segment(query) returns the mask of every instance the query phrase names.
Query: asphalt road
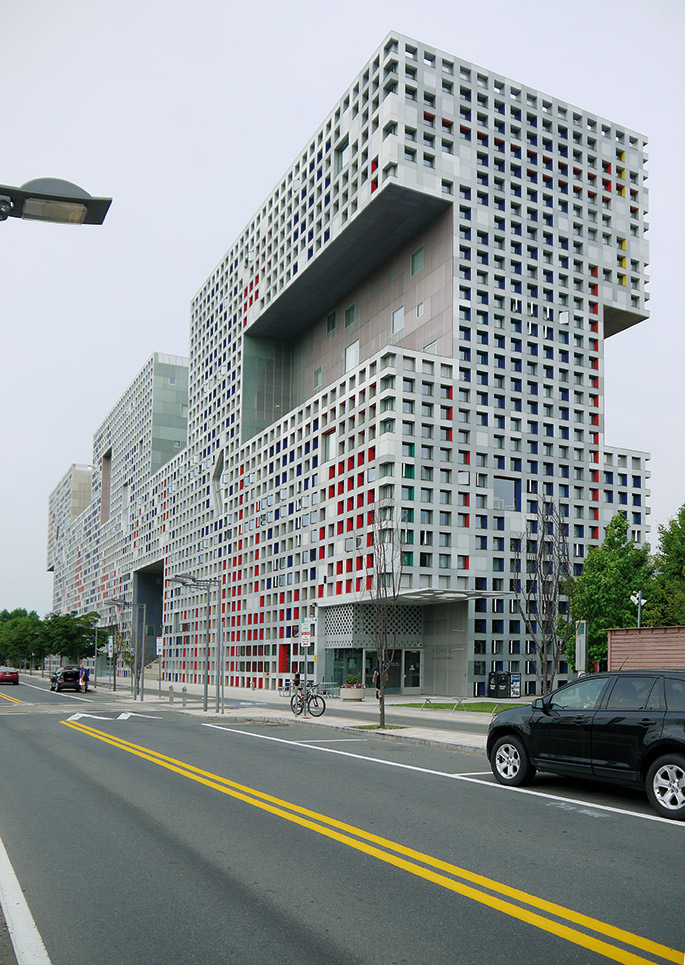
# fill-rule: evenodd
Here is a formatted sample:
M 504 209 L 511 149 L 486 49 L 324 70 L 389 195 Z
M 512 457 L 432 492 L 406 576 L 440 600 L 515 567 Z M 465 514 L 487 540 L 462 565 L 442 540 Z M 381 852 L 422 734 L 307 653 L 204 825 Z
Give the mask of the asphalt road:
M 0 835 L 53 965 L 272 962 L 301 957 L 313 963 L 496 963 L 682 962 L 685 937 L 683 864 L 685 825 L 656 818 L 639 792 L 617 791 L 542 775 L 533 787 L 521 792 L 496 785 L 483 756 L 335 731 L 300 722 L 291 725 L 197 720 L 156 705 L 118 703 L 106 692 L 86 695 L 52 694 L 29 683 L 0 690 Z

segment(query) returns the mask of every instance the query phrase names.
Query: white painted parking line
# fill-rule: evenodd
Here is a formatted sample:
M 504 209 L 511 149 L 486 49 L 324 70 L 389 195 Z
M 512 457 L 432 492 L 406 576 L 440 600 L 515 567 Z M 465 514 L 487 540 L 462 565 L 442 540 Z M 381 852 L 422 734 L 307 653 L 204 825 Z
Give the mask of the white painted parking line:
M 586 802 L 529 788 L 518 788 L 504 786 L 495 781 L 485 781 L 474 775 L 460 773 L 456 774 L 363 755 L 300 741 L 294 741 L 213 724 L 206 723 L 201 726 L 250 737 L 348 757 L 362 761 L 464 782 L 477 784 L 482 787 L 504 792 L 525 794 L 551 802 L 560 802 L 574 806 L 579 809 L 590 809 L 616 814 L 621 816 L 654 822 L 681 829 L 685 829 L 685 822 L 678 822 L 652 814 L 647 814 L 590 802 Z M 478 772 L 483 775 L 489 772 Z
M 18 965 L 50 965 L 50 960 L 2 841 L 0 839 L 0 902 L 12 941 Z
M 267 735 L 258 734 L 224 726 L 206 723 L 202 725 L 209 728 L 275 742 L 348 757 L 363 761 L 400 768 L 412 771 L 446 777 L 452 777 L 449 773 L 391 761 L 365 756 L 301 741 L 294 741 Z
M 671 827 L 685 828 L 685 823 L 676 821 L 653 814 L 643 813 L 596 803 L 583 801 L 532 789 L 527 787 L 510 787 L 502 785 L 495 781 L 486 781 L 468 776 L 454 775 L 455 779 L 506 792 L 518 793 L 540 798 L 550 802 L 560 802 L 574 806 L 580 809 L 592 808 L 592 809 L 664 824 Z
M 450 773 L 450 776 L 455 778 L 466 777 L 472 777 L 487 776 L 492 773 L 489 771 L 481 771 L 477 772 L 456 772 Z
M 22 686 L 25 686 L 51 694 L 55 696 L 62 696 L 86 702 L 92 702 L 92 698 L 87 698 L 74 693 L 67 693 L 63 691 L 56 692 L 44 687 L 27 683 L 22 680 Z

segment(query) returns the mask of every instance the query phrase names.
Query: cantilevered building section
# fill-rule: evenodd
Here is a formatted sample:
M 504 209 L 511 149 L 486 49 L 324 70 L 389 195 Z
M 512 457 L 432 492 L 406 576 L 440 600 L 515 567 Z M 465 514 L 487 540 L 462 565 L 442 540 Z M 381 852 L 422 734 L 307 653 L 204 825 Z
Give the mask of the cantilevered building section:
M 148 552 L 137 558 L 129 546 L 122 572 L 135 594 L 136 572 L 163 566 L 163 673 L 168 681 L 202 680 L 205 632 L 204 595 L 165 581 L 176 573 L 220 579 L 226 685 L 273 689 L 305 660 L 298 645 L 303 620 L 313 620 L 315 647 L 307 671 L 329 681 L 360 673 L 368 683 L 375 666 L 369 611 L 373 571 L 372 536 L 374 516 L 395 507 L 402 521 L 404 607 L 389 685 L 394 690 L 460 694 L 482 693 L 491 669 L 521 673 L 524 693 L 535 693 L 534 658 L 514 603 L 515 547 L 539 506 L 555 504 L 565 522 L 575 572 L 616 511 L 626 512 L 637 543 L 648 533 L 648 454 L 607 445 L 604 436 L 604 340 L 647 317 L 645 138 L 633 131 L 409 38 L 392 33 L 364 67 L 191 303 L 187 446 L 137 486 L 137 497 L 165 510 L 146 514 Z M 119 550 L 113 520 L 126 529 L 126 500 L 111 494 L 104 514 L 106 477 L 118 479 L 117 451 L 97 442 L 94 466 L 100 466 L 98 538 L 112 560 Z M 210 659 L 212 682 L 217 671 L 217 613 L 213 602 Z M 98 606 L 113 584 L 110 569 L 98 588 Z M 59 577 L 70 586 L 74 565 Z

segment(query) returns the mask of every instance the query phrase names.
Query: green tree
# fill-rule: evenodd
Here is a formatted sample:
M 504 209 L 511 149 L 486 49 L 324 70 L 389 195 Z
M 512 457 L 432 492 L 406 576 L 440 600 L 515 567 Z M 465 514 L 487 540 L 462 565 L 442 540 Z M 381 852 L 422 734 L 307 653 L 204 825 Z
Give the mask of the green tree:
M 24 661 L 28 663 L 41 661 L 45 653 L 46 640 L 44 626 L 37 613 L 23 609 L 16 609 L 12 611 L 3 610 L 0 614 L 0 663 L 10 664 L 19 667 Z
M 647 598 L 646 590 L 650 580 L 652 565 L 647 544 L 638 547 L 630 538 L 628 521 L 623 514 L 616 514 L 608 525 L 603 543 L 589 551 L 582 574 L 576 578 L 573 596 L 570 602 L 570 610 L 573 621 L 585 620 L 587 624 L 588 656 L 589 665 L 596 663 L 602 668 L 607 664 L 607 629 L 637 626 L 636 607 L 630 596 L 641 589 Z M 572 660 L 576 641 L 570 641 L 569 652 Z
M 655 573 L 652 581 L 645 593 L 646 601 L 643 608 L 643 621 L 646 625 L 659 626 L 685 625 L 685 505 L 683 505 L 675 516 L 665 525 L 659 525 L 659 546 L 654 558 Z
M 48 644 L 48 652 L 60 655 L 61 659 L 66 659 L 74 663 L 85 657 L 93 654 L 95 638 L 95 627 L 100 618 L 98 613 L 90 612 L 79 616 L 76 612 L 61 614 L 53 613 L 48 615 L 44 622 Z

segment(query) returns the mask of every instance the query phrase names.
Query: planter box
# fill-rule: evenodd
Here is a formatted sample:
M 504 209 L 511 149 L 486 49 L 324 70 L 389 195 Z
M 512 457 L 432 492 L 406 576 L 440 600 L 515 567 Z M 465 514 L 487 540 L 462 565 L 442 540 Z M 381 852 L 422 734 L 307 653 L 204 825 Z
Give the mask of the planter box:
M 340 695 L 342 700 L 361 701 L 364 699 L 365 689 L 363 688 L 346 687 L 342 686 L 340 689 Z

